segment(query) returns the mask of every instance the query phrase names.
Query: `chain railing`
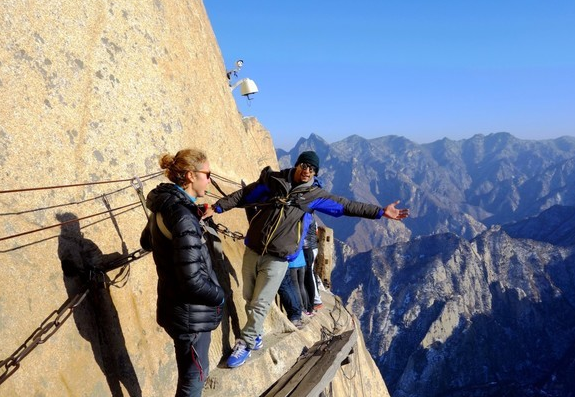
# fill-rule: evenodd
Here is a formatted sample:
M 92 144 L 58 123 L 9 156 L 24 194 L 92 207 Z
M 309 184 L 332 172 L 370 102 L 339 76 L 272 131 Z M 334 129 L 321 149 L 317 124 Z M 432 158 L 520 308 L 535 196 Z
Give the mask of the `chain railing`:
M 143 257 L 150 252 L 140 249 L 130 254 L 109 263 L 105 266 L 106 272 L 96 269 L 90 270 L 88 283 L 82 289 L 82 291 L 66 300 L 58 310 L 54 310 L 14 353 L 4 360 L 0 361 L 0 385 L 19 369 L 21 361 L 33 350 L 40 344 L 45 343 L 54 333 L 58 331 L 75 310 L 82 302 L 91 290 L 92 286 L 100 280 L 105 281 L 104 273 L 110 271 L 120 268 L 123 268 L 114 279 L 105 284 L 112 285 L 125 281 L 124 276 L 130 263 Z
M 0 385 L 20 368 L 21 361 L 33 351 L 37 346 L 46 342 L 53 334 L 57 332 L 73 313 L 76 308 L 81 304 L 94 286 L 104 284 L 108 286 L 123 287 L 126 283 L 129 276 L 129 264 L 133 261 L 138 260 L 150 252 L 140 249 L 109 263 L 101 267 L 105 270 L 95 269 L 88 270 L 88 281 L 79 293 L 68 298 L 58 310 L 54 310 L 14 353 L 0 362 Z M 13 193 L 43 189 L 53 189 L 97 184 L 123 182 L 130 181 L 132 187 L 136 190 L 140 202 L 147 217 L 149 216 L 144 200 L 142 181 L 139 177 L 128 179 L 46 187 L 36 188 L 28 188 L 13 190 L 2 190 L 0 194 Z M 137 206 L 137 202 L 126 205 L 122 207 L 112 209 L 107 201 L 106 195 L 101 195 L 104 199 L 107 211 L 55 225 L 52 225 L 38 229 L 0 238 L 0 241 L 18 237 L 80 220 L 125 208 L 133 209 Z M 221 224 L 215 224 L 218 232 L 235 240 L 240 240 L 244 238 L 243 233 L 233 231 Z M 112 280 L 108 280 L 105 273 L 120 268 L 122 268 Z M 153 173 L 142 178 L 150 179 L 158 176 L 162 173 Z M 79 203 L 77 202 L 58 205 L 50 208 Z M 231 183 L 234 181 L 221 177 L 225 182 Z M 224 192 L 214 183 L 220 192 L 225 196 Z M 11 213 L 2 215 L 17 215 L 20 213 Z M 23 212 L 33 212 L 29 210 Z
M 217 225 L 216 223 L 216 230 L 224 235 L 231 237 L 234 241 L 236 240 L 240 240 L 244 239 L 244 235 L 242 234 L 243 233 L 230 231 L 230 229 L 222 224 L 218 223 Z
M 74 296 L 69 298 L 60 309 L 52 312 L 32 334 L 10 357 L 0 362 L 0 385 L 16 371 L 20 368 L 20 362 L 35 348 L 39 345 L 47 341 L 64 323 L 70 316 L 75 308 L 81 303 L 89 292 L 89 288 L 85 288 L 83 291 Z

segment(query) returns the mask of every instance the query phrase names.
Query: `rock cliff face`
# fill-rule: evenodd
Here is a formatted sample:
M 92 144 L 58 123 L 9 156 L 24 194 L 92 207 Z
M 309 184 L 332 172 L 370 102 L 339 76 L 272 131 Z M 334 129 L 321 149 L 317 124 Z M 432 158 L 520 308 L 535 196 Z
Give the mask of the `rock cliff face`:
M 469 241 L 450 234 L 429 236 L 356 255 L 334 270 L 333 279 L 344 280 L 333 287 L 360 319 L 369 349 L 378 364 L 394 397 L 535 395 L 568 396 L 575 394 L 575 383 L 565 372 L 575 365 L 575 311 L 573 266 L 575 254 L 573 245 L 562 247 L 532 240 L 514 239 L 496 226 Z M 571 224 L 571 236 L 575 232 Z
M 0 218 L 0 281 L 0 362 L 0 377 L 15 370 L 0 386 L 0 395 L 167 396 L 175 391 L 176 370 L 171 341 L 155 323 L 156 275 L 151 255 L 134 258 L 127 270 L 97 271 L 139 248 L 139 234 L 147 220 L 136 188 L 140 179 L 143 195 L 164 179 L 158 173 L 158 155 L 192 146 L 206 150 L 218 183 L 226 193 L 236 189 L 241 180 L 253 181 L 264 165 L 278 166 L 269 133 L 254 118 L 241 118 L 230 92 L 224 62 L 201 1 L 108 2 L 90 1 L 25 2 L 8 0 L 1 4 L 0 34 Z M 304 331 L 293 330 L 276 308 L 266 323 L 265 342 L 276 346 L 262 354 L 264 366 L 254 364 L 236 372 L 216 367 L 221 357 L 228 353 L 239 324 L 243 324 L 240 268 L 243 244 L 227 235 L 223 244 L 231 264 L 224 274 L 235 295 L 227 321 L 212 335 L 211 364 L 213 377 L 206 395 L 226 395 L 226 386 L 242 383 L 235 376 L 252 381 L 235 395 L 258 395 L 293 364 L 302 349 L 319 339 L 322 322 L 328 325 L 329 315 L 321 316 Z M 347 387 L 362 390 L 386 390 L 372 360 L 364 352 L 360 338 L 356 363 L 369 378 L 367 387 L 357 388 L 366 378 L 347 381 L 344 374 L 337 374 L 334 384 L 343 396 Z M 69 299 L 80 297 L 85 286 L 77 271 L 87 274 L 94 269 L 90 293 L 73 311 L 60 306 Z M 245 214 L 237 210 L 216 219 L 232 231 L 246 230 Z M 43 343 L 24 357 L 17 348 L 31 346 L 27 338 L 38 329 Z M 220 194 L 214 189 L 207 202 Z M 23 357 L 21 362 L 5 359 Z

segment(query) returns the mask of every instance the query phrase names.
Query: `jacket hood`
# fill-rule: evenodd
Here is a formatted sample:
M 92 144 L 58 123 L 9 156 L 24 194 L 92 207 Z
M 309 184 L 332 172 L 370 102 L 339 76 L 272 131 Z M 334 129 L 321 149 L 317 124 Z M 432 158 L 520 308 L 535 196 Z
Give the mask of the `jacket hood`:
M 146 201 L 146 207 L 151 211 L 155 213 L 161 212 L 165 208 L 169 207 L 179 202 L 183 203 L 190 204 L 190 200 L 186 196 L 176 185 L 169 183 L 162 183 L 148 193 Z

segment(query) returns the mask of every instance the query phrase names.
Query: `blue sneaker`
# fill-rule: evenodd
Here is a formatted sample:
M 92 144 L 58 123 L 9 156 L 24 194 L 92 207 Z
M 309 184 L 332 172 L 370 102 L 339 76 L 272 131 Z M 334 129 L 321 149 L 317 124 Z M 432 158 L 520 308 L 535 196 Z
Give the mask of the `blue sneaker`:
M 231 355 L 227 360 L 227 367 L 232 368 L 238 367 L 245 363 L 248 357 L 249 358 L 251 354 L 251 350 L 247 348 L 247 347 L 244 341 L 240 339 L 238 339 Z
M 258 350 L 262 348 L 263 346 L 263 340 L 261 336 L 262 335 L 258 335 L 255 339 L 255 346 L 251 349 L 254 350 Z

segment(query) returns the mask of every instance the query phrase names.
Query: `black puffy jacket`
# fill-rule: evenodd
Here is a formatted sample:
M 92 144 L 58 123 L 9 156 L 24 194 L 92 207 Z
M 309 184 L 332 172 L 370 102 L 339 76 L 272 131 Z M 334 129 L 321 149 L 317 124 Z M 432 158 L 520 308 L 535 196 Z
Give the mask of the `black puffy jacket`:
M 147 226 L 142 233 L 141 244 L 144 249 L 152 250 L 158 276 L 157 322 L 172 336 L 188 333 L 212 331 L 221 323 L 223 303 L 225 294 L 216 277 L 208 248 L 203 237 L 204 231 L 200 223 L 200 218 L 197 206 L 190 200 L 186 193 L 175 185 L 162 183 L 147 195 L 146 206 L 153 212 Z M 161 213 L 165 226 L 172 235 L 170 239 L 164 235 L 158 226 L 156 213 Z

